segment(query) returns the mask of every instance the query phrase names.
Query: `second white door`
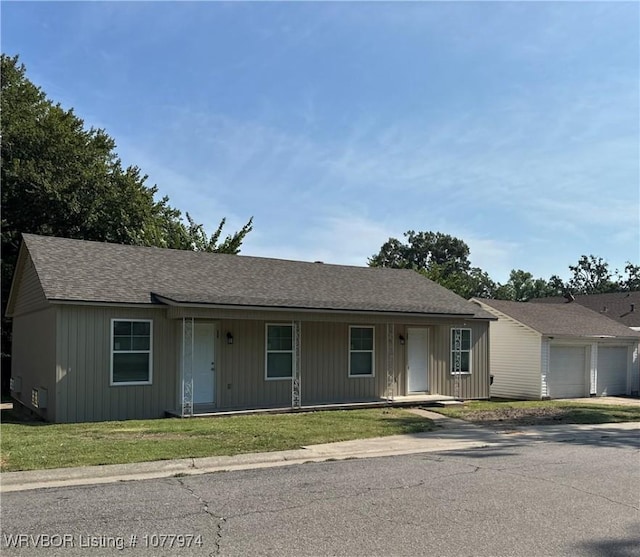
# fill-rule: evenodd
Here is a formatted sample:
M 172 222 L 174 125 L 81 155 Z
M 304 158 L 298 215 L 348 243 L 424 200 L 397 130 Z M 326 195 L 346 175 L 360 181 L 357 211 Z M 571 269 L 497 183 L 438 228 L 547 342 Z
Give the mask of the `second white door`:
M 212 404 L 215 400 L 215 323 L 205 322 L 195 322 L 194 327 L 193 392 L 193 402 L 197 404 Z
M 428 381 L 428 329 L 420 328 L 409 328 L 407 332 L 407 372 L 408 376 L 407 389 L 409 393 L 414 392 L 425 392 L 429 390 Z

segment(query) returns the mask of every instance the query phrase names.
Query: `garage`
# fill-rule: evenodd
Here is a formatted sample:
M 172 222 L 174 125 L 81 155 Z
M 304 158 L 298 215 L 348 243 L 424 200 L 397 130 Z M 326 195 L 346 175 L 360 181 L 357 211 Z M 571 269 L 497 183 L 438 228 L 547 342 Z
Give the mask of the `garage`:
M 588 346 L 551 345 L 550 352 L 549 373 L 547 378 L 549 395 L 552 398 L 572 398 L 589 396 L 589 387 L 587 363 Z
M 597 367 L 597 389 L 596 394 L 599 396 L 609 396 L 622 395 L 627 393 L 628 348 L 624 346 L 613 346 L 611 347 L 599 346 L 598 350 Z
M 640 333 L 608 317 L 602 312 L 596 312 L 574 303 L 535 303 L 473 298 L 472 300 L 497 318 L 490 324 L 490 372 L 495 379 L 490 391 L 492 397 L 532 399 L 559 398 L 579 398 L 593 396 L 637 395 L 640 389 Z

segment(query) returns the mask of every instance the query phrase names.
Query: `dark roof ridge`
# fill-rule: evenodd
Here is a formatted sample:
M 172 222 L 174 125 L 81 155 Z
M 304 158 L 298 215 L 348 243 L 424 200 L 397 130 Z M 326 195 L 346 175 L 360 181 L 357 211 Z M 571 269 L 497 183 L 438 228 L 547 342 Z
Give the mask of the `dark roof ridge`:
M 340 267 L 358 269 L 367 269 L 383 271 L 393 270 L 394 272 L 401 271 L 418 272 L 409 268 L 378 267 L 366 265 L 343 264 L 335 263 L 328 263 L 324 261 L 311 261 L 277 257 L 272 257 L 242 254 L 243 253 L 233 254 L 193 250 L 156 246 L 149 246 L 137 244 L 122 244 L 115 242 L 62 237 L 47 235 L 40 235 L 29 233 L 23 233 L 22 235 L 25 240 L 32 238 L 48 238 L 66 241 L 101 245 L 114 246 L 118 248 L 142 250 L 160 250 L 183 254 L 197 254 L 201 256 L 231 257 L 288 263 L 312 265 L 321 265 L 325 267 Z

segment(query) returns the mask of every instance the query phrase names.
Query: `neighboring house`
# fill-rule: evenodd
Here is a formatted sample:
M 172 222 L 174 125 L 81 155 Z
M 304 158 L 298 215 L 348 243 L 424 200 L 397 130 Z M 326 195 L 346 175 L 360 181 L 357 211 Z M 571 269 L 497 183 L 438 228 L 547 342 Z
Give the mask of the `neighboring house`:
M 474 304 L 410 270 L 345 266 L 112 244 L 24 234 L 6 314 L 13 318 L 12 397 L 50 421 L 69 422 L 163 417 L 167 411 L 186 416 L 237 409 L 294 408 L 323 404 L 389 400 L 420 392 L 483 400 L 489 397 L 489 322 L 494 318 Z
M 491 374 L 495 377 L 490 391 L 492 397 L 533 399 L 638 394 L 638 344 L 640 334 L 617 322 L 578 304 L 545 304 L 478 299 L 472 300 L 499 319 L 490 326 L 491 342 L 490 352 Z
M 529 301 L 536 303 L 576 303 L 604 315 L 637 331 L 640 331 L 640 291 L 635 291 L 631 292 L 620 292 L 600 294 L 582 295 L 576 295 L 568 298 L 562 297 L 553 297 L 534 299 Z

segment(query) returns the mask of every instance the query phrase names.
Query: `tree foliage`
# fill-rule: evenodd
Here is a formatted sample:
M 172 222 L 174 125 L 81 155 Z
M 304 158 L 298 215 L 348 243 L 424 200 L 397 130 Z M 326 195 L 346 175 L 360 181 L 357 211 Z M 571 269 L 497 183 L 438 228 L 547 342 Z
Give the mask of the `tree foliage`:
M 614 292 L 620 288 L 618 281 L 614 281 L 612 272 L 610 270 L 607 262 L 600 257 L 582 255 L 576 265 L 568 265 L 573 274 L 568 283 L 570 290 L 581 294 L 588 294 Z
M 553 289 L 548 282 L 541 278 L 535 279 L 531 273 L 521 270 L 514 270 L 510 272 L 509 280 L 504 284 L 499 286 L 494 293 L 494 298 L 516 301 L 527 301 L 533 298 L 538 298 L 545 297 L 556 294 L 556 290 Z M 561 287 L 561 292 L 564 288 L 565 287 Z
M 404 234 L 405 242 L 392 238 L 385 242 L 378 253 L 369 258 L 368 263 L 372 266 L 413 269 L 467 299 L 473 297 L 502 299 L 516 301 L 527 301 L 534 298 L 563 295 L 568 292 L 575 294 L 590 294 L 620 291 L 640 290 L 640 266 L 628 262 L 622 275 L 616 270 L 611 271 L 605 259 L 591 255 L 581 257 L 575 265 L 569 265 L 572 276 L 566 283 L 557 275 L 553 275 L 547 280 L 535 277 L 528 271 L 513 269 L 506 283 L 500 284 L 493 281 L 486 272 L 477 267 L 472 267 L 469 259 L 470 251 L 468 246 L 463 240 L 438 232 L 417 232 L 410 230 Z
M 32 233 L 100 241 L 237 254 L 245 237 L 252 230 L 252 218 L 238 231 L 221 239 L 225 219 L 221 220 L 215 232 L 208 237 L 203 225 L 195 223 L 187 213 L 185 222 L 180 211 L 170 206 L 167 196 L 157 200 L 158 187 L 146 185 L 147 176 L 136 166 L 123 167 L 115 151 L 115 141 L 102 129 L 89 127 L 70 109 L 66 109 L 48 99 L 44 91 L 27 79 L 25 67 L 15 58 L 3 54 L 1 58 L 1 159 L 1 189 L 2 309 L 4 316 L 10 283 L 22 233 Z M 5 355 L 8 348 L 5 322 L 2 350 Z
M 437 232 L 417 232 L 410 230 L 404 234 L 406 243 L 390 237 L 378 253 L 369 258 L 368 265 L 376 267 L 407 268 L 418 271 L 430 279 L 466 298 L 475 296 L 490 297 L 496 286 L 487 273 L 476 267 L 472 268 L 469 259 L 470 249 L 465 242 L 453 236 Z
M 452 236 L 438 232 L 417 232 L 410 230 L 403 234 L 407 240 L 405 244 L 394 238 L 390 238 L 382 247 L 379 253 L 369 258 L 369 265 L 374 266 L 398 268 L 410 268 L 416 270 L 426 270 L 433 266 L 438 266 L 445 272 L 467 270 L 470 266 L 468 259 L 469 253 L 469 248 L 465 242 Z

